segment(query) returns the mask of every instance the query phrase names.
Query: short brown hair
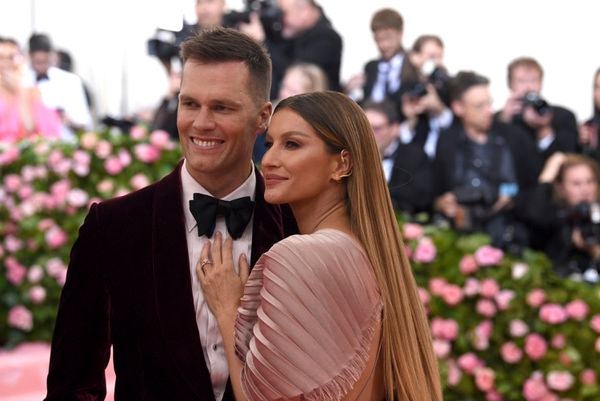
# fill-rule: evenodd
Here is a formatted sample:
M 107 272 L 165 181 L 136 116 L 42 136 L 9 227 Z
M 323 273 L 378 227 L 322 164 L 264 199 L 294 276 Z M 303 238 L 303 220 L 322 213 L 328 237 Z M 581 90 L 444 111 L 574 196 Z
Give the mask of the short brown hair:
M 259 101 L 268 101 L 271 87 L 271 76 L 272 66 L 270 57 L 264 48 L 248 36 L 230 28 L 217 27 L 200 31 L 195 35 L 184 41 L 181 46 L 181 56 L 184 63 L 190 60 L 201 63 L 218 63 L 234 61 L 243 61 L 248 68 L 250 76 L 249 86 L 253 96 Z
M 540 74 L 540 78 L 543 78 L 543 70 L 541 66 L 538 61 L 533 58 L 529 57 L 521 57 L 516 59 L 515 59 L 508 65 L 507 74 L 507 82 L 509 87 L 510 87 L 515 68 L 516 69 L 521 67 L 524 68 L 533 69 L 537 70 Z
M 372 33 L 382 29 L 394 29 L 403 32 L 403 19 L 401 15 L 396 11 L 387 7 L 376 12 L 373 16 L 371 20 L 371 27 Z
M 475 86 L 489 86 L 489 79 L 472 71 L 459 71 L 451 80 L 449 84 L 449 92 L 451 101 L 457 101 L 462 100 L 463 95 L 471 88 Z
M 439 36 L 435 35 L 420 35 L 415 41 L 412 47 L 412 51 L 418 53 L 420 53 L 422 49 L 426 42 L 435 42 L 439 47 L 443 49 L 444 48 L 444 44 L 442 40 Z

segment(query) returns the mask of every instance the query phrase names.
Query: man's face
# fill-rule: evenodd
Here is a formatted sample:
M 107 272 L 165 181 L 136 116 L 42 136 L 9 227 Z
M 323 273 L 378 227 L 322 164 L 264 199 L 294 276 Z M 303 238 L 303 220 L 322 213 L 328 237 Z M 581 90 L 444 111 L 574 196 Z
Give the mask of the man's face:
M 594 87 L 594 100 L 596 108 L 600 109 L 600 74 L 597 74 L 595 78 Z
M 177 123 L 180 141 L 188 170 L 195 179 L 215 196 L 225 196 L 238 186 L 248 177 L 253 146 L 257 135 L 265 130 L 272 108 L 269 102 L 259 103 L 249 89 L 250 75 L 247 66 L 242 62 L 235 61 L 209 64 L 188 60 L 184 66 L 181 85 Z
M 36 74 L 47 74 L 49 68 L 51 64 L 50 53 L 43 51 L 36 51 L 30 54 L 31 65 Z
M 398 124 L 394 123 L 390 123 L 386 115 L 378 111 L 370 109 L 366 109 L 365 113 L 373 130 L 375 138 L 380 154 L 383 155 L 385 150 L 398 135 Z
M 452 102 L 452 108 L 455 113 L 461 120 L 465 128 L 474 130 L 481 133 L 486 132 L 491 128 L 493 118 L 492 99 L 487 85 L 477 85 L 470 88 L 465 92 L 460 100 Z
M 516 97 L 522 97 L 528 92 L 533 92 L 540 94 L 542 86 L 542 79 L 540 71 L 535 68 L 521 66 L 513 69 L 513 71 L 510 83 L 510 89 Z
M 396 29 L 390 28 L 377 29 L 373 34 L 374 39 L 381 56 L 384 60 L 388 60 L 392 58 L 400 49 L 402 45 L 402 32 Z
M 196 3 L 196 9 L 195 9 L 199 25 L 204 28 L 215 27 L 221 25 L 222 19 L 225 12 L 225 0 L 197 0 Z
M 434 62 L 435 66 L 443 66 L 444 49 L 436 42 L 433 40 L 428 40 L 423 43 L 421 50 L 421 54 L 424 61 L 431 60 Z
M 278 0 L 277 4 L 283 15 L 283 25 L 282 34 L 284 38 L 293 38 L 309 27 L 306 24 L 307 14 L 309 6 L 301 0 Z

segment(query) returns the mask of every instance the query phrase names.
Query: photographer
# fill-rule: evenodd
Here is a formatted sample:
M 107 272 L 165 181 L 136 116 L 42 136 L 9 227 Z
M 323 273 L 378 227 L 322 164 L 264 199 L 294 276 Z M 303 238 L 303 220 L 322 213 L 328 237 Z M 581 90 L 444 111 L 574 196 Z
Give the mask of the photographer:
M 238 29 L 266 46 L 272 58 L 273 68 L 271 98 L 276 99 L 285 72 L 290 65 L 298 63 L 310 63 L 319 66 L 326 74 L 330 89 L 335 90 L 340 90 L 340 72 L 342 48 L 342 38 L 335 30 L 321 7 L 313 0 L 278 0 L 276 8 L 270 0 L 248 2 L 258 4 L 249 8 L 258 10 L 251 14 L 248 23 L 239 23 Z M 277 7 L 280 11 L 279 20 L 279 26 L 277 26 Z
M 570 111 L 564 108 L 550 104 L 541 97 L 543 70 L 540 64 L 533 58 L 524 57 L 513 60 L 508 67 L 508 85 L 510 89 L 510 94 L 503 109 L 497 113 L 496 118 L 501 121 L 514 124 L 524 129 L 537 144 L 538 152 L 545 162 L 554 152 L 576 152 L 578 145 L 578 133 L 575 115 Z
M 518 141 L 519 133 L 514 132 L 514 128 L 506 124 L 493 122 L 492 105 L 488 79 L 473 72 L 460 72 L 451 80 L 450 87 L 451 108 L 457 120 L 450 129 L 443 131 L 437 144 L 436 157 L 434 161 L 434 210 L 439 213 L 438 217 L 448 220 L 456 229 L 468 232 L 483 231 L 490 235 L 493 245 L 514 251 L 526 244 L 526 230 L 514 220 L 512 213 L 513 200 L 520 190 L 535 184 L 538 170 L 535 164 L 528 165 L 532 162 L 529 149 Z
M 595 71 L 593 85 L 593 113 L 591 117 L 579 126 L 579 144 L 583 153 L 591 157 L 600 162 L 600 145 L 599 141 L 600 121 L 600 68 Z
M 557 151 L 547 162 L 541 175 L 537 186 L 523 193 L 516 211 L 527 224 L 531 234 L 531 246 L 546 253 L 553 262 L 555 270 L 559 275 L 579 279 L 590 282 L 598 282 L 598 268 L 600 260 L 600 206 L 599 202 L 600 172 L 598 164 L 592 159 L 586 156 L 574 154 L 564 154 Z

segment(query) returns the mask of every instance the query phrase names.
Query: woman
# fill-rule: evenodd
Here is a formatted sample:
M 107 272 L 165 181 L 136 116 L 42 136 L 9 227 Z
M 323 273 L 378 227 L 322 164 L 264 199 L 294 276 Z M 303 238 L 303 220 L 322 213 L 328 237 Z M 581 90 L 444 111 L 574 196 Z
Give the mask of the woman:
M 44 106 L 41 101 L 39 92 L 34 88 L 27 88 L 23 86 L 21 72 L 23 65 L 23 59 L 17 42 L 9 38 L 0 38 L 0 141 L 13 142 L 36 135 L 42 135 L 47 137 L 56 138 L 60 135 L 61 122 L 58 113 Z
M 524 192 L 519 202 L 518 212 L 529 226 L 531 234 L 531 246 L 545 252 L 553 262 L 555 270 L 560 276 L 570 276 L 590 281 L 598 281 L 597 270 L 600 259 L 600 168 L 595 160 L 583 155 L 575 154 L 565 154 L 556 152 L 547 162 L 540 176 L 540 184 L 528 191 Z
M 439 379 L 426 318 L 404 249 L 380 163 L 378 150 L 368 121 L 359 106 L 342 94 L 335 92 L 316 92 L 283 99 L 276 108 L 267 135 L 268 150 L 262 164 L 266 182 L 265 201 L 290 205 L 301 233 L 279 242 L 259 259 L 248 279 L 248 265 L 244 255 L 239 259 L 240 276 L 235 273 L 231 256 L 231 240 L 215 239 L 213 249 L 206 243 L 196 269 L 208 304 L 217 320 L 223 337 L 232 383 L 237 400 L 309 399 L 314 400 L 442 400 Z

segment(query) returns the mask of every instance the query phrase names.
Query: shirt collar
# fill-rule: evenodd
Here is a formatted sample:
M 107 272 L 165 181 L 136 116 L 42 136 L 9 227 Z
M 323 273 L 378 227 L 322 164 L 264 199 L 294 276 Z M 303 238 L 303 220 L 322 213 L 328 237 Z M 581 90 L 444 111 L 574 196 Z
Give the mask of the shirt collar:
M 183 192 L 183 205 L 185 216 L 186 231 L 190 232 L 197 227 L 197 223 L 189 208 L 189 201 L 193 199 L 194 192 L 212 196 L 212 194 L 193 178 L 186 167 L 187 162 L 185 159 L 181 168 L 181 177 Z M 255 198 L 256 182 L 256 177 L 254 164 L 250 161 L 251 167 L 251 172 L 247 179 L 242 184 L 227 195 L 221 198 L 223 200 L 231 200 L 248 196 L 249 196 L 253 202 Z

